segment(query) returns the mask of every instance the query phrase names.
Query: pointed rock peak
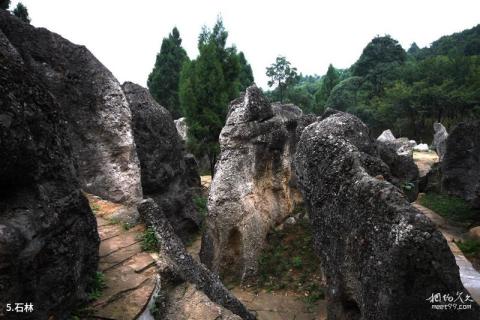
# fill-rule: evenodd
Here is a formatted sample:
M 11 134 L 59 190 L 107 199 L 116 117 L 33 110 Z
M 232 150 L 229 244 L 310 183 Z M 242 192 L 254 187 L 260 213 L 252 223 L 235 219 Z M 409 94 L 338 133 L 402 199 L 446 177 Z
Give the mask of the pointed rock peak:
M 254 121 L 261 121 L 272 117 L 273 113 L 272 106 L 261 90 L 255 84 L 246 89 L 245 93 L 242 93 L 240 97 L 231 102 L 229 109 L 229 113 L 227 121 L 227 125 L 230 125 Z

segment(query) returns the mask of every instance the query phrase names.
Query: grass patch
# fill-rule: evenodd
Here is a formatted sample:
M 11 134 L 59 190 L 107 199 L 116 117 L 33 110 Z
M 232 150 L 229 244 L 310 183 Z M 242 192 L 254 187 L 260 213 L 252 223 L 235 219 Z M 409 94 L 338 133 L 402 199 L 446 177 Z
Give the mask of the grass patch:
M 143 251 L 151 252 L 155 252 L 158 251 L 159 247 L 158 241 L 155 235 L 155 230 L 151 227 L 147 227 L 144 232 L 140 235 L 141 245 Z
M 127 231 L 134 227 L 136 225 L 131 223 L 125 222 L 123 222 L 122 225 L 123 230 Z
M 462 252 L 466 255 L 476 255 L 480 254 L 480 241 L 476 240 L 464 240 L 464 241 L 456 243 Z
M 446 218 L 456 222 L 465 223 L 469 224 L 473 222 L 478 214 L 466 201 L 458 197 L 452 196 L 433 193 L 427 193 L 422 197 L 418 200 L 420 204 L 436 212 L 442 216 Z
M 300 219 L 296 224 L 284 226 L 283 230 L 273 231 L 268 235 L 267 244 L 259 259 L 259 272 L 256 284 L 256 290 L 263 289 L 268 291 L 287 290 L 301 294 L 305 303 L 309 305 L 313 305 L 319 300 L 324 298 L 324 286 L 319 258 L 314 253 L 312 243 L 312 235 L 310 226 L 307 219 Z
M 105 277 L 103 273 L 99 271 L 97 271 L 94 276 L 92 280 L 91 290 L 90 291 L 88 295 L 90 301 L 91 300 L 96 300 L 101 297 L 104 288 L 105 289 L 106 288 Z

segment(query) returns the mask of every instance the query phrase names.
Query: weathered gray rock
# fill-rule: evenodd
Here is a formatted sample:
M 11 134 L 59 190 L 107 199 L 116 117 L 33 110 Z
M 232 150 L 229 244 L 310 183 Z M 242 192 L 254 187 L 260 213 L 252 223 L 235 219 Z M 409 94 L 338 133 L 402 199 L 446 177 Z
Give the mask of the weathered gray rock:
M 419 170 L 413 159 L 413 152 L 410 144 L 406 138 L 400 138 L 392 141 L 376 141 L 376 145 L 379 157 L 387 164 L 390 169 L 392 177 L 389 181 L 400 187 L 404 186 L 407 182 L 416 185 L 419 179 Z M 413 197 L 412 201 L 416 200 L 416 194 L 411 197 Z
M 448 137 L 448 134 L 446 128 L 440 123 L 434 123 L 433 127 L 434 129 L 434 137 L 432 145 L 432 147 L 436 150 L 440 163 L 443 159 L 444 155 L 446 151 L 446 141 Z
M 291 165 L 296 136 L 297 123 L 295 119 L 302 115 L 298 107 L 288 106 L 285 109 L 279 106 L 273 108 L 257 87 L 251 86 L 242 96 L 231 103 L 226 124 L 220 135 L 221 152 L 210 189 L 208 204 L 209 211 L 205 223 L 205 230 L 202 242 L 201 256 L 202 262 L 225 279 L 245 280 L 257 272 L 257 259 L 265 242 L 267 234 L 272 227 L 282 222 L 293 210 L 296 204 L 302 201 L 300 195 L 291 183 L 293 174 Z
M 446 151 L 442 163 L 442 175 L 443 173 L 442 185 L 443 191 L 460 197 L 470 202 L 476 207 L 480 207 L 480 121 L 468 123 L 461 123 L 454 127 L 448 137 L 446 144 Z
M 37 28 L 22 22 L 5 11 L 0 11 L 0 29 L 20 55 L 28 69 L 36 74 L 40 82 L 44 83 L 64 112 L 69 128 L 68 132 L 72 145 L 72 150 L 78 164 L 78 170 L 82 187 L 85 191 L 102 197 L 111 201 L 135 204 L 142 196 L 139 166 L 131 129 L 131 114 L 124 95 L 118 82 L 110 72 L 83 46 L 76 45 L 45 29 Z
M 394 141 L 396 139 L 394 135 L 393 134 L 390 129 L 386 129 L 388 130 L 383 131 L 381 135 L 378 137 L 377 138 L 378 141 L 383 141 L 381 142 L 388 141 Z
M 188 128 L 185 117 L 181 117 L 181 118 L 174 120 L 175 126 L 178 133 L 180 137 L 183 141 L 185 141 L 187 140 Z
M 164 213 L 171 222 L 176 232 L 186 241 L 200 225 L 201 219 L 193 204 L 191 188 L 196 187 L 200 188 L 200 178 L 196 169 L 196 161 L 189 155 L 185 154 L 183 144 L 178 134 L 171 116 L 168 110 L 157 103 L 145 88 L 130 82 L 126 82 L 121 86 L 127 98 L 132 114 L 132 124 L 135 142 L 141 167 L 141 179 L 144 194 L 154 199 L 159 205 Z
M 0 30 L 0 314 L 0 319 L 66 319 L 71 310 L 87 297 L 87 287 L 97 268 L 99 239 L 95 219 L 81 191 L 63 112 L 41 79 L 34 74 L 10 40 Z M 14 308 L 16 303 L 33 303 L 34 312 L 26 314 L 6 313 L 6 304 L 10 303 Z M 22 30 L 23 26 L 20 21 L 7 22 L 13 19 L 0 9 L 0 24 L 2 31 L 5 24 L 10 23 Z
M 334 114 L 324 120 L 310 125 L 304 130 L 297 148 L 295 164 L 300 185 L 313 227 L 315 248 L 320 257 L 327 280 L 328 319 L 479 319 L 479 306 L 472 301 L 472 310 L 439 312 L 426 300 L 434 293 L 448 293 L 454 296 L 457 291 L 467 293 L 461 283 L 454 257 L 442 235 L 426 217 L 410 205 L 398 188 L 383 179 L 376 178 L 363 166 L 362 155 L 367 139 L 358 134 L 356 120 L 346 114 Z
M 170 223 L 163 213 L 160 207 L 152 199 L 148 199 L 141 202 L 139 206 L 139 211 L 141 216 L 145 222 L 153 227 L 160 247 L 159 252 L 160 256 L 167 259 L 161 269 L 160 273 L 161 291 L 157 303 L 159 310 L 159 314 L 157 319 L 182 319 L 181 314 L 177 314 L 178 318 L 171 314 L 172 310 L 172 303 L 178 305 L 184 303 L 191 305 L 189 301 L 172 302 L 171 290 L 175 290 L 183 283 L 195 285 L 195 290 L 192 290 L 192 295 L 208 303 L 199 291 L 203 292 L 208 298 L 212 302 L 227 309 L 237 315 L 246 320 L 255 319 L 255 316 L 249 312 L 246 308 L 222 283 L 218 275 L 210 271 L 202 264 L 195 261 L 185 248 L 179 237 L 174 232 Z M 235 319 L 234 316 L 220 308 L 219 310 L 223 312 L 217 316 L 225 315 L 225 319 Z M 207 311 L 211 311 L 212 306 L 206 309 L 199 306 L 201 312 Z M 196 318 L 203 319 L 198 313 Z

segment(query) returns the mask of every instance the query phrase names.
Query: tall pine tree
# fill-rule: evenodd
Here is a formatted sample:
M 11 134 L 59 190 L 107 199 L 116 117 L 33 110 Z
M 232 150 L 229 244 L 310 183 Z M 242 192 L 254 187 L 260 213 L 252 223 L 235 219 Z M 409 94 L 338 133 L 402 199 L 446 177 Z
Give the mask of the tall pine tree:
M 160 51 L 157 55 L 155 65 L 148 78 L 147 85 L 152 95 L 157 102 L 167 108 L 175 119 L 182 116 L 178 91 L 180 75 L 183 63 L 189 59 L 186 52 L 181 45 L 182 41 L 178 30 L 175 26 L 169 36 L 163 39 Z
M 30 19 L 28 11 L 25 5 L 24 5 L 20 2 L 19 2 L 12 12 L 15 16 L 27 23 L 30 23 L 31 19 Z
M 254 81 L 253 72 L 251 67 L 248 63 L 245 57 L 243 52 L 239 52 L 238 56 L 240 67 L 239 81 L 240 83 L 240 91 L 245 91 L 245 89 L 254 83 Z
M 226 45 L 228 34 L 223 25 L 223 21 L 219 18 L 212 30 L 204 27 L 199 37 L 199 56 L 194 60 L 184 65 L 180 79 L 180 102 L 189 128 L 187 146 L 197 157 L 208 156 L 212 175 L 219 149 L 218 138 L 227 114 L 228 102 L 232 100 L 238 96 L 241 85 L 245 85 L 247 81 L 242 82 L 240 78 L 241 70 L 241 57 L 234 46 L 228 47 Z

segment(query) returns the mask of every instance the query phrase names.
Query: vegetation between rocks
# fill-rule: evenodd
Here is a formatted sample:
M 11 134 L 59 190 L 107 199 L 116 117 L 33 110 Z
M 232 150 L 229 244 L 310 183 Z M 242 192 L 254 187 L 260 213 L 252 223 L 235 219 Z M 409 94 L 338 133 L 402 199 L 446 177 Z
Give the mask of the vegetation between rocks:
M 259 259 L 259 273 L 256 285 L 257 290 L 264 289 L 268 291 L 286 290 L 302 295 L 304 300 L 307 304 L 311 305 L 324 298 L 324 284 L 319 259 L 315 254 L 313 250 L 311 229 L 307 219 L 300 219 L 294 224 L 286 224 L 282 230 L 273 230 L 268 237 L 268 241 L 267 245 Z
M 450 220 L 461 223 L 470 224 L 477 219 L 476 217 L 478 214 L 466 201 L 458 197 L 433 193 L 428 193 L 418 199 L 420 204 L 436 212 L 442 216 Z
M 143 233 L 140 236 L 142 250 L 148 252 L 153 252 L 158 251 L 159 246 L 158 241 L 158 239 L 156 238 L 154 229 L 151 227 L 147 227 Z

